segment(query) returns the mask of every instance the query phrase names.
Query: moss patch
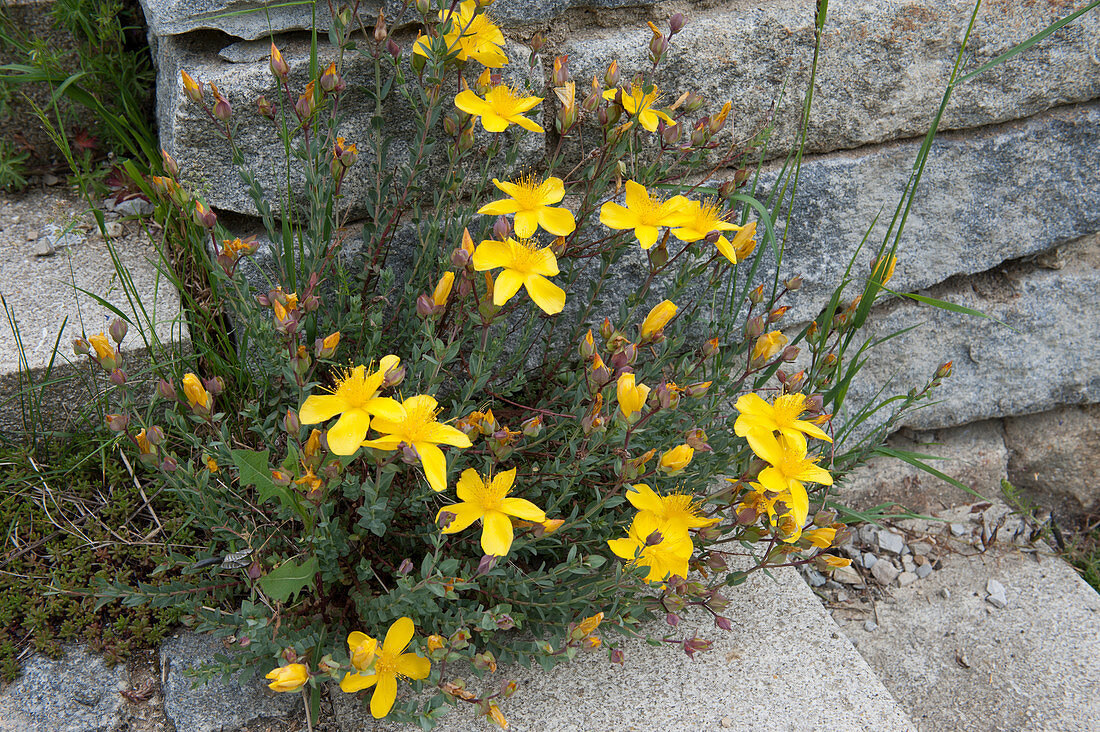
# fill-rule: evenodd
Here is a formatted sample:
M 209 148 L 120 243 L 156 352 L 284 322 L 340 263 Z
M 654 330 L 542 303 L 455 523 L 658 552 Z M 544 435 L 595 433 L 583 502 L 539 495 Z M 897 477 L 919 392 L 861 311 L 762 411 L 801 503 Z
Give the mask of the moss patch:
M 0 562 L 0 676 L 7 682 L 19 676 L 22 656 L 31 649 L 56 658 L 65 642 L 81 642 L 114 663 L 127 657 L 131 652 L 160 643 L 177 623 L 179 610 L 124 607 L 115 601 L 97 610 L 92 589 L 98 577 L 113 582 L 159 584 L 167 579 L 151 575 L 163 556 L 165 543 L 190 544 L 194 536 L 184 526 L 185 517 L 168 494 L 159 494 L 155 477 L 134 466 L 141 489 L 118 456 L 99 453 L 92 442 L 52 446 L 40 460 L 17 448 L 0 448 L 0 521 L 5 536 Z

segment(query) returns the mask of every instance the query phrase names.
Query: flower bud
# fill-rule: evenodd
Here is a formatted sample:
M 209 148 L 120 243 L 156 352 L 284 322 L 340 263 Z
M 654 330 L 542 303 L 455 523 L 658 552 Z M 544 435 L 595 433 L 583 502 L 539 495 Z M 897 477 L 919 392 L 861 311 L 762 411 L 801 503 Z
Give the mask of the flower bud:
M 498 216 L 493 225 L 493 232 L 495 237 L 501 241 L 506 241 L 512 233 L 512 227 L 508 219 L 503 216 Z
M 670 146 L 674 145 L 680 140 L 682 133 L 683 125 L 675 123 L 671 124 L 667 124 L 662 121 L 659 126 L 659 130 L 664 143 Z
M 432 301 L 427 294 L 422 294 L 416 299 L 415 308 L 417 316 L 423 319 L 430 317 L 435 312 Z
M 411 573 L 414 569 L 414 564 L 409 558 L 405 558 L 400 564 L 397 569 L 399 575 L 405 576 Z
M 384 11 L 380 8 L 377 22 L 374 29 L 373 35 L 375 42 L 380 44 L 386 41 L 388 37 L 388 30 L 384 15 Z
M 640 339 L 643 343 L 650 340 L 656 340 L 663 332 L 664 328 L 676 314 L 679 307 L 667 299 L 652 308 L 647 315 L 640 327 Z
M 677 614 L 673 613 L 667 613 L 665 619 L 667 624 L 673 627 L 677 627 L 680 622 L 680 618 Z
M 534 438 L 538 436 L 542 430 L 542 416 L 536 416 L 521 422 L 520 429 L 523 435 L 527 437 Z
M 708 137 L 707 133 L 709 122 L 709 117 L 705 117 L 696 123 L 692 131 L 690 138 L 690 145 L 693 147 L 702 147 L 707 141 Z
M 731 102 L 727 101 L 720 111 L 710 120 L 709 131 L 711 134 L 715 134 L 721 130 L 731 109 Z
M 287 433 L 296 437 L 298 435 L 300 428 L 300 421 L 297 413 L 293 410 L 288 408 L 282 422 L 282 426 Z
M 176 392 L 173 385 L 162 378 L 158 380 L 157 389 L 158 392 L 163 398 L 171 400 L 176 400 L 177 398 Z
M 720 348 L 719 339 L 716 337 L 708 340 L 703 346 L 702 350 L 704 357 L 711 358 L 719 352 Z
M 953 369 L 953 361 L 948 361 L 938 367 L 935 373 L 934 378 L 938 380 L 951 376 Z
M 290 485 L 292 481 L 292 478 L 284 472 L 279 470 L 271 470 L 271 477 L 274 484 L 281 487 L 286 487 Z
M 178 463 L 172 456 L 166 456 L 160 466 L 161 471 L 172 473 L 178 469 Z
M 332 92 L 341 86 L 341 80 L 336 68 L 335 62 L 331 62 L 322 74 L 319 82 L 322 89 L 326 92 Z
M 694 452 L 693 448 L 686 444 L 682 444 L 665 452 L 660 459 L 659 468 L 670 476 L 679 474 L 690 464 L 693 458 Z
M 783 351 L 781 355 L 782 360 L 789 363 L 794 361 L 797 357 L 800 351 L 799 347 L 793 346 L 787 346 Z
M 178 176 L 179 170 L 177 163 L 171 155 L 166 150 L 161 149 L 162 162 L 164 170 L 169 176 L 174 177 Z
M 275 109 L 271 102 L 264 96 L 260 96 L 257 100 L 257 110 L 261 116 L 263 116 L 269 119 L 274 119 L 275 115 Z
M 479 563 L 476 571 L 476 575 L 481 575 L 486 574 L 492 570 L 496 565 L 500 557 L 493 555 L 483 555 Z
M 400 47 L 394 42 L 392 38 L 386 40 L 386 47 L 387 51 L 393 58 L 396 61 L 400 59 L 402 52 Z
M 449 298 L 454 282 L 454 273 L 450 271 L 446 271 L 437 284 L 433 292 L 432 298 L 432 302 L 435 308 L 441 310 L 445 307 Z
M 704 382 L 700 382 L 689 385 L 685 390 L 686 394 L 690 397 L 697 398 L 704 395 L 712 384 L 711 380 Z
M 125 414 L 110 414 L 106 415 L 105 421 L 108 428 L 114 432 L 120 432 L 125 430 L 129 423 L 130 419 L 129 415 L 124 413 Z
M 212 229 L 216 223 L 217 217 L 213 211 L 202 204 L 202 202 L 196 200 L 194 203 L 194 221 L 200 226 L 208 229 Z
M 317 358 L 330 358 L 334 355 L 340 341 L 341 335 L 340 331 L 336 331 L 322 339 L 318 339 L 319 343 L 316 348 L 316 352 Z
M 76 356 L 80 356 L 90 354 L 91 346 L 89 342 L 82 338 L 75 338 L 72 342 L 73 351 Z
M 714 620 L 716 626 L 725 631 L 732 631 L 732 624 L 729 618 L 722 616 L 716 616 Z
M 792 292 L 800 290 L 803 285 L 804 279 L 800 276 L 795 276 L 785 281 L 784 285 L 787 290 Z
M 212 113 L 215 118 L 224 123 L 229 121 L 232 116 L 232 108 L 227 98 L 218 93 L 213 83 L 211 83 L 211 87 L 215 89 L 215 102 Z
M 128 329 L 127 323 L 122 318 L 117 318 L 112 320 L 109 326 L 108 331 L 112 338 L 116 343 L 121 344 L 127 333 Z
M 180 70 L 181 76 L 186 96 L 194 103 L 201 103 L 203 95 L 202 87 L 185 71 Z
M 399 385 L 404 380 L 407 371 L 404 365 L 397 365 L 388 369 L 384 376 L 382 387 L 387 388 Z
M 109 378 L 111 383 L 117 386 L 124 386 L 126 383 L 126 378 L 124 373 L 121 369 L 116 368 L 111 371 Z
M 674 35 L 682 30 L 686 23 L 686 18 L 682 13 L 676 12 L 669 20 L 670 32 Z
M 758 315 L 750 319 L 746 322 L 745 331 L 746 336 L 749 340 L 762 335 L 765 323 L 763 317 Z
M 269 66 L 271 71 L 276 78 L 280 80 L 286 80 L 289 73 L 289 66 L 278 49 L 272 41 L 270 48 L 270 57 Z
M 788 340 L 785 335 L 778 331 L 773 331 L 759 337 L 754 346 L 751 356 L 752 362 L 764 362 L 774 357 L 787 344 Z
M 783 317 L 784 314 L 789 310 L 789 306 L 782 306 L 773 310 L 768 314 L 767 321 L 770 324 L 776 322 Z
M 417 10 L 422 16 L 426 16 L 431 10 L 431 4 L 430 0 L 415 0 L 415 6 Z
M 707 100 L 702 96 L 694 92 L 690 92 L 683 105 L 686 113 L 694 113 L 703 107 Z

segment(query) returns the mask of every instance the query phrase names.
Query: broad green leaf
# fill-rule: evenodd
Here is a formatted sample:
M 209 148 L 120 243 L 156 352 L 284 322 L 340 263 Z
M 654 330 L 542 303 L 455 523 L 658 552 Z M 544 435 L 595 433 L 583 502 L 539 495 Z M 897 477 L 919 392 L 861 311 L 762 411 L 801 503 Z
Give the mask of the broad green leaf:
M 233 460 L 239 472 L 239 481 L 242 486 L 254 486 L 257 490 L 258 501 L 262 503 L 275 496 L 285 503 L 285 490 L 275 484 L 271 477 L 268 462 L 269 451 L 232 450 Z
M 294 559 L 288 560 L 259 580 L 259 585 L 267 596 L 279 602 L 285 603 L 292 595 L 296 596 L 311 582 L 318 571 L 318 561 L 316 557 L 312 557 L 300 565 Z

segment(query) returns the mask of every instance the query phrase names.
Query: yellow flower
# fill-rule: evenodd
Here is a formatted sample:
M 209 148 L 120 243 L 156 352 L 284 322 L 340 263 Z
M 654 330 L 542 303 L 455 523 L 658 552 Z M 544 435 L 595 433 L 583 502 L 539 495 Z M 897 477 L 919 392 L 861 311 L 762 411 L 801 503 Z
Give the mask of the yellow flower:
M 426 678 L 430 672 L 430 662 L 424 657 L 411 653 L 404 653 L 415 632 L 414 622 L 409 617 L 402 617 L 393 623 L 387 633 L 381 649 L 374 651 L 377 655 L 372 673 L 365 675 L 361 673 L 347 674 L 339 685 L 342 691 L 351 693 L 375 686 L 370 705 L 372 715 L 377 719 L 384 718 L 391 710 L 396 699 L 398 676 L 419 680 Z M 357 649 L 372 640 L 364 635 Z M 352 642 L 353 633 L 349 637 L 349 647 Z
M 474 469 L 465 469 L 457 483 L 457 495 L 462 502 L 442 507 L 436 517 L 447 511 L 456 517 L 442 530 L 444 534 L 452 534 L 467 528 L 476 520 L 482 520 L 481 548 L 486 555 L 505 556 L 509 551 L 514 534 L 510 515 L 527 521 L 542 522 L 546 520 L 545 512 L 526 499 L 508 497 L 517 472 L 515 468 L 498 474 L 487 484 Z
M 896 256 L 883 255 L 872 262 L 871 269 L 871 278 L 877 280 L 881 285 L 885 285 L 893 277 L 897 261 Z
M 509 729 L 509 724 L 506 718 L 501 711 L 496 703 L 490 703 L 489 710 L 489 716 L 498 727 L 503 730 Z
M 647 341 L 659 334 L 668 323 L 675 315 L 679 307 L 667 299 L 652 308 L 649 312 L 641 325 L 640 335 L 641 341 Z
M 797 445 L 785 440 L 782 444 L 769 432 L 751 432 L 745 436 L 750 446 L 756 455 L 771 465 L 760 472 L 757 480 L 768 490 L 775 493 L 789 492 L 801 512 L 804 506 L 808 512 L 808 505 L 803 482 L 815 482 L 824 485 L 832 485 L 833 481 L 829 472 L 817 465 L 815 461 L 807 458 L 807 453 Z
M 461 91 L 455 98 L 455 105 L 460 109 L 472 115 L 480 117 L 484 129 L 490 132 L 502 132 L 511 124 L 516 124 L 532 132 L 545 132 L 541 126 L 522 115 L 532 109 L 543 100 L 538 97 L 522 97 L 507 86 L 499 85 L 490 90 L 483 99 L 469 89 Z
M 639 512 L 650 514 L 677 534 L 687 535 L 689 529 L 709 527 L 719 522 L 718 518 L 703 518 L 701 506 L 691 494 L 673 494 L 662 497 L 645 483 L 634 484 L 626 494 L 627 499 Z
M 341 683 L 341 688 L 347 691 L 344 687 L 345 683 L 354 684 L 354 676 L 367 675 L 373 670 L 377 656 L 378 646 L 377 640 L 359 631 L 354 631 L 346 638 L 349 649 L 349 655 L 352 665 L 356 670 L 356 674 L 347 673 Z
M 820 527 L 805 532 L 801 535 L 805 538 L 814 546 L 821 549 L 826 549 L 830 547 L 835 537 L 836 529 L 831 527 Z
M 672 235 L 685 242 L 692 242 L 704 239 L 713 231 L 740 231 L 740 227 L 725 220 L 724 215 L 720 211 L 719 204 L 713 199 L 709 199 L 705 202 L 691 201 L 682 214 L 679 227 L 672 230 Z M 724 236 L 720 236 L 717 245 L 720 251 L 724 249 L 729 251 L 731 246 Z
M 508 59 L 502 48 L 505 40 L 500 28 L 490 20 L 486 13 L 478 13 L 478 5 L 476 0 L 467 0 L 460 4 L 456 12 L 445 10 L 439 12 L 440 21 L 445 22 L 450 19 L 450 30 L 442 35 L 449 54 L 453 53 L 458 61 L 465 61 L 471 58 L 487 67 L 500 68 L 508 63 Z M 430 49 L 430 41 L 427 36 L 421 35 L 416 41 L 413 51 L 416 55 L 427 56 Z
M 443 275 L 433 291 L 432 301 L 435 306 L 442 309 L 446 304 L 452 289 L 454 280 L 454 272 L 448 271 Z
M 101 333 L 88 337 L 88 340 L 93 347 L 100 362 L 114 362 L 117 356 L 106 335 Z
M 182 383 L 185 394 L 189 402 L 192 407 L 201 407 L 208 410 L 211 406 L 212 400 L 209 394 L 203 386 L 199 378 L 194 373 L 187 373 L 183 378 Z
M 298 690 L 307 683 L 310 677 L 308 669 L 305 665 L 298 663 L 293 663 L 273 669 L 264 677 L 270 680 L 269 688 L 277 692 L 293 692 Z
M 660 92 L 655 86 L 650 93 L 646 94 L 640 85 L 632 85 L 630 89 L 609 89 L 603 93 L 604 99 L 611 100 L 615 99 L 618 92 L 622 92 L 621 96 L 623 109 L 630 115 L 636 118 L 643 128 L 651 132 L 656 131 L 659 120 L 663 120 L 669 125 L 676 123 L 668 114 L 663 111 L 652 109 L 660 96 Z
M 629 529 L 627 537 L 608 541 L 609 547 L 614 554 L 633 563 L 646 567 L 650 570 L 645 579 L 652 582 L 662 581 L 670 575 L 687 577 L 688 563 L 693 550 L 692 542 L 686 532 L 680 532 L 666 522 L 662 522 L 652 513 L 640 512 L 635 517 Z
M 756 242 L 755 235 L 757 222 L 753 221 L 746 225 L 738 231 L 728 248 L 732 251 L 733 257 L 723 249 L 721 243 L 725 237 L 720 237 L 718 244 L 719 251 L 734 263 L 741 261 L 752 254 L 756 247 Z
M 396 449 L 403 443 L 410 445 L 416 450 L 424 470 L 425 476 L 434 491 L 443 492 L 447 485 L 447 468 L 444 453 L 437 445 L 445 444 L 461 448 L 469 448 L 472 444 L 466 435 L 454 427 L 437 421 L 438 403 L 431 395 L 416 395 L 404 400 L 402 417 L 395 419 L 379 416 L 373 422 L 373 428 L 384 435 L 381 437 L 363 442 L 365 446 L 386 450 Z
M 205 460 L 208 471 L 213 474 L 219 472 L 220 468 L 218 463 L 216 459 L 212 456 L 207 456 Z
M 641 410 L 645 405 L 651 388 L 643 384 L 635 384 L 635 373 L 622 373 L 617 382 L 617 395 L 620 411 L 626 419 L 630 420 L 638 417 Z
M 823 554 L 817 558 L 823 561 L 826 567 L 830 569 L 835 569 L 850 566 L 851 564 L 851 559 L 838 557 L 833 555 Z
M 788 340 L 786 336 L 779 331 L 772 331 L 759 337 L 754 345 L 751 356 L 751 361 L 766 361 L 776 355 L 787 344 Z
M 781 518 L 794 529 L 781 539 L 787 543 L 793 543 L 800 537 L 801 527 L 805 524 L 808 514 L 808 497 L 801 483 L 792 484 L 789 490 L 774 492 L 759 483 L 754 482 L 749 484 L 753 490 L 746 494 L 737 508 L 738 513 L 746 509 L 751 509 L 760 515 L 767 515 L 770 526 L 775 527 Z M 776 504 L 781 504 L 787 508 L 782 513 L 776 510 Z M 726 478 L 732 484 L 732 479 Z
M 320 424 L 340 413 L 340 419 L 329 429 L 327 438 L 330 450 L 337 455 L 351 455 L 355 453 L 365 438 L 371 423 L 371 417 L 398 420 L 405 418 L 405 411 L 397 401 L 391 398 L 378 396 L 387 372 L 399 364 L 398 356 L 388 355 L 381 359 L 378 369 L 369 373 L 363 364 L 341 372 L 331 394 L 312 395 L 307 398 L 298 413 L 301 424 Z
M 691 202 L 685 197 L 677 195 L 665 201 L 652 197 L 645 187 L 631 179 L 625 182 L 625 207 L 615 202 L 604 203 L 600 212 L 600 222 L 609 228 L 621 230 L 633 229 L 636 237 L 643 249 L 650 249 L 656 242 L 660 227 L 680 225 L 683 213 Z
M 139 448 L 141 454 L 146 455 L 154 453 L 155 449 L 148 439 L 146 431 L 144 428 L 136 434 L 134 438 Z
M 203 94 L 202 87 L 185 71 L 181 70 L 181 77 L 186 95 L 194 102 L 200 102 Z
M 568 209 L 550 206 L 561 201 L 565 194 L 563 181 L 559 178 L 549 177 L 544 181 L 538 182 L 533 175 L 521 177 L 517 182 L 501 182 L 494 178 L 493 184 L 510 197 L 483 205 L 477 213 L 493 215 L 515 214 L 514 230 L 519 239 L 531 238 L 539 227 L 556 236 L 565 236 L 573 232 L 576 227 L 575 218 Z
M 325 337 L 322 342 L 322 348 L 327 351 L 334 352 L 338 346 L 341 336 L 340 331 L 336 331 Z
M 509 237 L 505 242 L 490 240 L 482 241 L 475 250 L 472 260 L 475 271 L 482 271 L 504 268 L 497 277 L 493 290 L 493 302 L 497 307 L 504 304 L 523 286 L 537 306 L 549 315 L 557 314 L 563 309 L 566 296 L 564 291 L 546 277 L 558 275 L 559 271 L 556 258 L 550 247 L 538 248 L 536 242 L 529 240 L 517 241 Z
M 736 436 L 745 436 L 750 432 L 779 433 L 803 451 L 807 450 L 805 435 L 832 442 L 832 438 L 819 427 L 808 421 L 799 419 L 800 415 L 805 411 L 806 395 L 799 393 L 778 396 L 771 405 L 753 392 L 741 396 L 734 406 L 740 413 L 734 426 Z
M 660 467 L 669 475 L 675 475 L 681 472 L 689 465 L 693 458 L 694 450 L 692 447 L 686 444 L 681 444 L 663 453 L 660 462 Z

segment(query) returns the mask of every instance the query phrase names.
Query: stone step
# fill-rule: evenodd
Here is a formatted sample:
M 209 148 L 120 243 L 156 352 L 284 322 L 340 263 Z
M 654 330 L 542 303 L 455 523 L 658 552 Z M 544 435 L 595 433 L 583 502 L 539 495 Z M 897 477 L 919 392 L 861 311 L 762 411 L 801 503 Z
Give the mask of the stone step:
M 934 557 L 936 569 L 922 578 L 898 576 L 898 556 L 881 548 L 890 545 L 869 526 L 860 532 L 867 553 L 880 555 L 865 576 L 863 591 L 851 586 L 844 592 L 859 596 L 838 601 L 835 593 L 822 589 L 840 626 L 920 730 L 1093 730 L 1100 726 L 1100 703 L 1094 691 L 1100 684 L 1100 596 L 1044 544 L 1013 543 L 1013 537 L 1026 538 L 1026 528 L 1001 505 L 965 506 L 941 513 L 945 523 L 908 520 L 878 534 L 897 537 L 914 556 Z M 880 565 L 893 567 L 891 572 L 875 571 Z
M 794 570 L 774 571 L 772 579 L 758 574 L 728 592 L 733 631 L 722 632 L 707 618 L 688 616 L 675 634 L 715 639 L 714 648 L 691 659 L 675 646 L 652 647 L 641 641 L 626 642 L 624 665 L 611 665 L 604 650 L 587 653 L 551 672 L 506 667 L 492 676 L 490 684 L 516 679 L 520 689 L 500 706 L 514 730 L 595 730 L 678 729 L 789 730 L 844 729 L 913 730 L 910 720 Z M 125 674 L 96 671 L 98 665 L 78 650 L 62 661 L 30 660 L 25 676 L 0 693 L 0 730 L 34 731 L 116 729 L 137 715 L 137 704 L 120 700 L 119 692 L 127 689 Z M 246 729 L 266 718 L 297 719 L 279 729 L 304 730 L 298 694 L 272 694 L 258 678 L 242 684 L 217 679 L 193 690 L 186 670 L 227 651 L 217 639 L 184 633 L 166 643 L 159 654 L 163 693 L 151 701 L 177 730 L 200 732 Z M 350 732 L 403 728 L 375 722 L 361 702 L 333 688 L 323 728 Z M 437 730 L 487 730 L 488 725 L 470 709 L 461 708 L 449 712 Z M 646 629 L 658 638 L 671 630 L 662 620 Z
M 0 277 L 0 290 L 17 324 L 27 365 L 36 384 L 43 383 L 60 332 L 59 349 L 44 397 L 42 427 L 62 430 L 75 424 L 98 389 L 103 387 L 101 375 L 73 355 L 71 339 L 103 332 L 116 315 L 81 290 L 96 294 L 122 311 L 133 323 L 124 342 L 124 370 L 131 374 L 142 371 L 146 363 L 144 345 L 135 324 L 146 320 L 131 307 L 121 286 L 108 249 L 81 200 L 62 189 L 44 189 L 16 196 L 0 195 L 0 256 L 5 262 Z M 173 346 L 186 341 L 180 318 L 179 296 L 157 265 L 159 258 L 154 243 L 143 233 L 144 221 L 126 221 L 122 215 L 108 214 L 113 247 L 127 270 L 162 343 Z M 6 317 L 0 323 L 0 431 L 21 431 L 24 427 L 23 413 L 18 396 L 25 384 L 20 371 L 20 349 Z

